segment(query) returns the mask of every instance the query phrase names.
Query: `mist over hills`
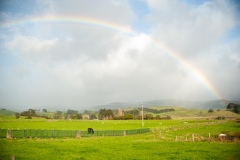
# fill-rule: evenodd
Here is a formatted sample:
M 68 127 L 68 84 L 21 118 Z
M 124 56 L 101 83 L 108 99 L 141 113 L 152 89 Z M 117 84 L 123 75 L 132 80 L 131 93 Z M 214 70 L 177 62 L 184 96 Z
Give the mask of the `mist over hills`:
M 174 106 L 181 107 L 189 109 L 219 109 L 226 108 L 226 106 L 230 103 L 235 103 L 240 104 L 240 101 L 231 101 L 223 99 L 214 100 L 208 101 L 198 102 L 200 101 L 184 101 L 172 99 L 164 99 L 160 100 L 156 100 L 141 102 L 115 102 L 103 105 L 98 105 L 87 109 L 94 110 L 98 110 L 102 108 L 109 109 L 127 108 L 130 107 L 141 107 L 143 103 L 144 107 L 165 106 Z
M 12 107 L 6 106 L 0 106 L 1 109 L 5 109 L 10 110 L 16 112 L 21 112 L 25 110 L 32 109 L 38 109 L 43 110 L 41 109 L 46 109 L 49 111 L 54 111 L 59 110 L 63 111 L 68 109 L 72 109 L 80 111 L 80 112 L 86 110 L 92 110 L 97 111 L 104 108 L 107 109 L 116 109 L 120 108 L 122 109 L 131 107 L 132 108 L 137 108 L 142 106 L 142 104 L 146 107 L 157 107 L 161 106 L 172 107 L 180 107 L 188 109 L 222 109 L 226 108 L 229 103 L 233 103 L 240 104 L 240 101 L 231 101 L 223 99 L 220 99 L 208 101 L 184 101 L 172 99 L 163 99 L 159 100 L 155 100 L 139 102 L 116 102 L 100 105 L 98 105 L 90 107 L 78 107 L 64 106 L 60 107 L 54 106 L 48 106 L 36 107 L 32 106 L 32 107 L 27 106 L 23 107 L 18 107 L 10 106 Z

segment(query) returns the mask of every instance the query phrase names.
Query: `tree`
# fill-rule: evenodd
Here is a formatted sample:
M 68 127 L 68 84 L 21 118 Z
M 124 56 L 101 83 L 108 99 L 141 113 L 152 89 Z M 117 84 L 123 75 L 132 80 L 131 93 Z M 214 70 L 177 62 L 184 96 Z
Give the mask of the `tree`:
M 240 105 L 236 104 L 235 104 L 233 109 L 233 113 L 234 112 L 239 114 L 240 112 Z
M 239 115 L 240 111 L 240 104 L 230 103 L 229 103 L 226 108 L 226 109 L 235 113 L 238 113 Z
M 16 119 L 19 119 L 20 117 L 20 113 L 16 113 L 15 115 Z
M 127 114 L 131 114 L 132 115 L 134 119 L 138 119 L 138 118 L 140 115 L 140 111 L 136 109 L 132 109 L 134 110 L 124 111 L 125 116 Z
M 44 109 L 41 111 L 46 113 L 47 111 L 47 109 Z
M 161 119 L 161 118 L 158 114 L 156 117 L 157 120 Z
M 125 116 L 124 114 L 124 119 L 127 120 L 133 119 L 133 115 L 131 114 L 126 114 Z
M 209 113 L 214 112 L 214 110 L 213 109 L 209 109 L 208 112 Z
M 35 112 L 35 110 L 31 109 L 27 110 L 29 111 L 24 111 L 19 115 L 24 116 L 37 116 Z
M 68 109 L 67 112 L 67 114 L 73 115 L 71 114 L 77 114 L 79 112 L 75 110 Z
M 91 114 L 90 117 L 91 120 L 96 119 L 97 119 L 97 118 L 95 114 Z
M 151 114 L 146 114 L 144 117 L 144 119 L 150 120 L 148 119 L 153 119 L 153 115 Z
M 229 110 L 235 109 L 234 108 L 235 104 L 233 103 L 229 103 L 226 108 Z
M 76 118 L 78 119 L 82 119 L 82 114 L 78 114 L 80 113 L 76 114 Z
M 100 109 L 98 116 L 98 118 L 102 120 L 105 119 L 112 119 L 113 117 L 113 111 L 110 109 L 108 109 L 108 110 L 104 108 L 105 109 Z

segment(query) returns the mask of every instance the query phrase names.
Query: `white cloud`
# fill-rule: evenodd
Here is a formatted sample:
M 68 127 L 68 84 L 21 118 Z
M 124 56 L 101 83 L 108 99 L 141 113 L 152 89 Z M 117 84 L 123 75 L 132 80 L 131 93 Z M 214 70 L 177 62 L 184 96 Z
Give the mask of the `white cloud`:
M 181 1 L 160 1 L 148 0 L 149 12 L 147 16 L 152 26 L 151 33 L 147 34 L 140 33 L 126 34 L 116 30 L 110 30 L 106 27 L 62 22 L 43 22 L 25 27 L 17 27 L 17 31 L 13 33 L 9 28 L 7 33 L 1 32 L 2 41 L 1 46 L 10 58 L 7 60 L 17 62 L 11 64 L 11 68 L 0 64 L 0 69 L 5 72 L 0 73 L 3 78 L 0 82 L 5 85 L 0 86 L 3 104 L 20 104 L 61 106 L 87 106 L 118 101 L 139 101 L 163 98 L 173 98 L 185 100 L 208 100 L 216 98 L 203 82 L 195 76 L 189 65 L 183 65 L 184 61 L 189 62 L 204 74 L 219 90 L 226 98 L 237 99 L 240 93 L 236 86 L 239 80 L 240 59 L 239 55 L 239 41 L 222 44 L 221 38 L 233 27 L 237 26 L 231 4 L 226 1 L 211 1 L 195 6 L 190 5 Z M 131 26 L 134 16 L 133 12 L 127 1 L 75 1 L 38 1 L 38 8 L 34 16 L 53 15 L 84 16 L 106 21 L 124 26 Z M 170 49 L 177 53 L 169 53 L 170 51 L 159 45 L 158 42 L 163 43 Z M 173 58 L 172 54 L 180 54 L 184 59 Z M 10 36 L 6 38 L 10 31 Z
M 158 1 L 150 0 L 149 5 L 154 9 L 154 13 L 150 14 L 149 18 L 155 23 L 154 36 L 161 41 L 165 42 L 170 48 L 177 50 L 184 55 L 189 56 L 193 55 L 196 56 L 200 52 L 202 55 L 204 50 L 207 54 L 207 50 L 214 45 L 232 28 L 237 25 L 234 19 L 234 8 L 226 1 L 216 1 L 206 2 L 196 7 L 190 6 L 186 3 L 182 3 L 179 1 Z

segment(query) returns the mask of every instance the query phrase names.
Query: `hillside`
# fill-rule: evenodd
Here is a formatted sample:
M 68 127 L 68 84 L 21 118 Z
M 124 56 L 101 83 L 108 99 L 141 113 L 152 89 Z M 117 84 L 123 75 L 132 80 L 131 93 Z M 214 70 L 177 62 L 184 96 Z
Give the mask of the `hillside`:
M 183 101 L 171 99 L 164 99 L 160 100 L 157 100 L 141 102 L 116 102 L 108 104 L 95 106 L 87 109 L 98 110 L 103 108 L 108 109 L 114 109 L 132 107 L 141 107 L 142 103 L 144 104 L 144 107 L 165 106 L 173 106 L 186 108 L 191 109 L 221 109 L 226 108 L 226 106 L 230 103 L 236 103 L 240 104 L 240 102 L 236 101 L 230 101 L 221 99 L 217 100 L 207 101 L 202 102 L 192 101 Z
M 240 118 L 240 115 L 232 112 L 225 109 L 214 109 L 214 112 L 209 113 L 208 110 L 202 109 L 190 109 L 179 107 L 170 107 L 164 106 L 166 107 L 151 107 L 151 108 L 160 110 L 162 109 L 169 108 L 173 108 L 175 111 L 163 113 L 157 114 L 161 116 L 167 115 L 171 116 L 173 119 L 192 118 L 215 118 L 219 116 L 222 117 L 233 117 Z
M 0 114 L 3 115 L 7 115 L 7 116 L 11 115 L 15 115 L 16 112 L 4 109 L 0 109 Z

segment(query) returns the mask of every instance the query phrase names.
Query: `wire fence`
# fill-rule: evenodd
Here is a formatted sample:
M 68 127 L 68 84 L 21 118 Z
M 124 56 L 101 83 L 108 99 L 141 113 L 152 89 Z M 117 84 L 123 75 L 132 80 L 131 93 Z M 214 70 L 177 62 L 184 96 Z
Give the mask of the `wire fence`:
M 147 133 L 151 132 L 149 128 L 142 128 L 142 129 L 122 130 L 104 130 L 94 131 L 88 132 L 90 131 L 74 130 L 57 130 L 51 129 L 53 130 L 35 129 L 21 129 L 23 130 L 17 129 L 0 129 L 0 138 L 62 138 L 66 137 L 73 138 L 87 137 L 100 136 L 122 136 L 140 134 Z

